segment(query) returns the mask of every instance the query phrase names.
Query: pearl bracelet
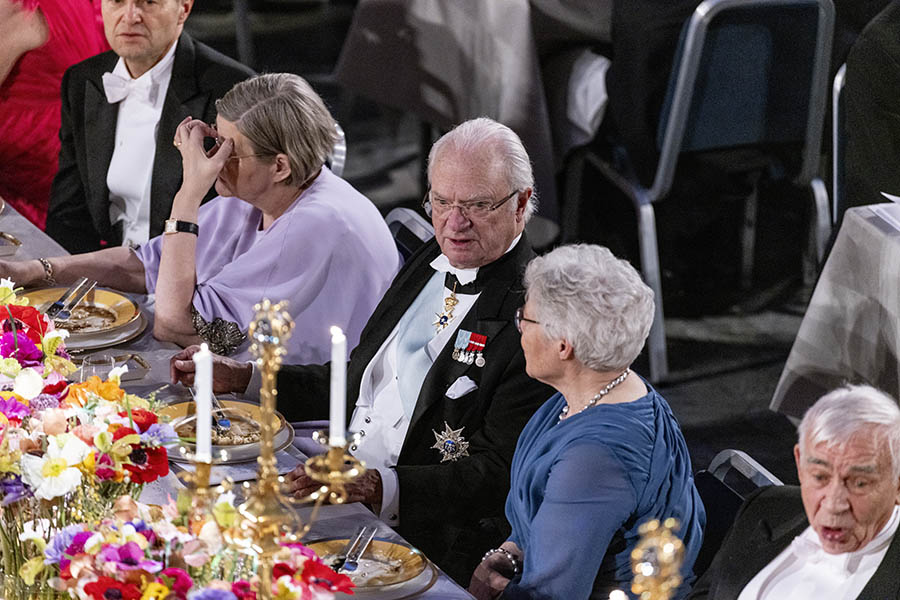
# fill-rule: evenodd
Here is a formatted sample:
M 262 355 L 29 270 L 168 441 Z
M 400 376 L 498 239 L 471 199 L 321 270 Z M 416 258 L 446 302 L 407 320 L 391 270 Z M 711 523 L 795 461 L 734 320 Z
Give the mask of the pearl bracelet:
M 513 554 L 506 550 L 502 548 L 495 548 L 487 551 L 483 557 L 482 561 L 495 554 L 500 554 L 504 555 L 507 560 L 511 563 L 513 570 L 513 574 L 517 576 L 520 572 L 519 567 L 519 562 Z

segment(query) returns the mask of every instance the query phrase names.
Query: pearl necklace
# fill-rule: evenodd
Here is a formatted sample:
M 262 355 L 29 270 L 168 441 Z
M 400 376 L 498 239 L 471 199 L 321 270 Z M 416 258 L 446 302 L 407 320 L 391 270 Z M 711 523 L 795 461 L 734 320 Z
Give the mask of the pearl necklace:
M 575 413 L 573 413 L 573 416 L 593 406 L 613 389 L 624 381 L 630 372 L 630 369 L 626 368 L 620 375 L 611 381 L 583 407 Z M 569 407 L 567 403 L 562 409 L 558 419 L 560 422 L 565 419 L 566 419 L 569 411 Z

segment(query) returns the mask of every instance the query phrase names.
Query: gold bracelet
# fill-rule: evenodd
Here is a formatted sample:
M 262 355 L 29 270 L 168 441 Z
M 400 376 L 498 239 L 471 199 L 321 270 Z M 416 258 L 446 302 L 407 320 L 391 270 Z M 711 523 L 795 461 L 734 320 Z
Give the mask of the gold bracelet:
M 41 257 L 37 259 L 41 264 L 45 273 L 44 280 L 47 284 L 53 285 L 57 283 L 53 275 L 53 269 L 51 264 L 48 259 Z

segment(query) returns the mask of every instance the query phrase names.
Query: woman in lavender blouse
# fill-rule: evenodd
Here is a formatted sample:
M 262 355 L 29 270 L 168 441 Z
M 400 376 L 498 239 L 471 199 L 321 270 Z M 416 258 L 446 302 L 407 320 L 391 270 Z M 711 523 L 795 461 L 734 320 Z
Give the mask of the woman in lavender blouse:
M 125 292 L 155 293 L 154 337 L 186 346 L 206 340 L 217 353 L 231 354 L 243 344 L 254 304 L 265 298 L 285 301 L 297 327 L 288 344 L 286 362 L 327 362 L 330 345 L 329 326 L 338 325 L 346 332 L 351 347 L 358 342 L 359 334 L 399 267 L 399 255 L 384 221 L 373 204 L 324 165 L 336 139 L 335 123 L 321 99 L 301 77 L 291 74 L 267 74 L 239 83 L 217 102 L 218 117 L 215 126 L 187 117 L 176 130 L 174 140 L 183 157 L 183 185 L 175 197 L 166 232 L 135 251 L 125 247 L 108 248 L 93 253 L 26 262 L 0 262 L 0 273 L 23 285 L 51 280 L 64 285 L 83 275 Z M 219 196 L 201 207 L 200 201 L 214 181 Z M 205 138 L 215 138 L 215 146 L 207 152 L 204 147 Z

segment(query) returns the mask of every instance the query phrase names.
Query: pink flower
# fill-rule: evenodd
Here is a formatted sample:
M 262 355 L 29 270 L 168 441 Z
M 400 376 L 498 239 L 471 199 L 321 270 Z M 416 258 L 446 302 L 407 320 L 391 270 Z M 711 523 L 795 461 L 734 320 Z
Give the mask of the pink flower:
M 134 542 L 131 541 L 121 546 L 108 545 L 101 549 L 99 556 L 108 564 L 114 564 L 116 569 L 128 571 L 133 570 L 143 570 L 149 573 L 156 573 L 162 569 L 162 563 L 147 559 L 142 549 Z
M 193 581 L 186 571 L 175 567 L 170 567 L 161 572 L 158 580 L 165 584 L 168 588 L 174 592 L 178 598 L 182 599 L 186 598 L 188 592 L 193 585 Z

